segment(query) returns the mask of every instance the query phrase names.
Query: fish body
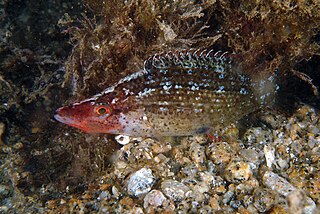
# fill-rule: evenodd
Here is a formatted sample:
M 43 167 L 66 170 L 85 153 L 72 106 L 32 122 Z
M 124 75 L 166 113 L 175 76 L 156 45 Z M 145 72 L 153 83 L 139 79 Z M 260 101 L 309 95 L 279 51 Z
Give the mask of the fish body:
M 233 56 L 225 53 L 208 50 L 182 50 L 157 54 L 146 60 L 144 68 L 122 79 L 112 86 L 91 98 L 58 109 L 54 117 L 59 121 L 89 133 L 125 134 L 131 136 L 182 136 L 206 133 L 212 128 L 220 124 L 228 124 L 235 121 L 265 105 L 267 101 L 275 91 L 275 85 L 272 78 L 254 82 L 237 67 L 233 61 Z

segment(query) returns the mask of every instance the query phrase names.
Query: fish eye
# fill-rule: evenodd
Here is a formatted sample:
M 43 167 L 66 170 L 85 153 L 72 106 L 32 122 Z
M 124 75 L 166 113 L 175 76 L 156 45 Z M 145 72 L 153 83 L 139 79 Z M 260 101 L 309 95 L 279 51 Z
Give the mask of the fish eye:
M 98 106 L 95 110 L 96 113 L 100 116 L 107 115 L 105 114 L 110 114 L 111 112 L 111 108 L 108 106 Z

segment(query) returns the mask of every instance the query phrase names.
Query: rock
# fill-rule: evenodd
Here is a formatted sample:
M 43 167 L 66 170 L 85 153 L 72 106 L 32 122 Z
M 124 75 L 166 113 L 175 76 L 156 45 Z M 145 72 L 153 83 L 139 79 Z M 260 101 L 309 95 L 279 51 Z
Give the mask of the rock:
M 202 164 L 204 162 L 205 156 L 204 147 L 197 143 L 193 142 L 192 144 L 191 142 L 190 149 L 190 155 L 192 160 L 197 164 Z
M 221 209 L 219 203 L 219 196 L 217 194 L 213 195 L 211 198 L 210 196 L 209 203 L 211 208 L 215 211 L 219 211 Z
M 233 161 L 227 166 L 226 171 L 226 178 L 229 182 L 236 183 L 240 183 L 238 182 L 243 181 L 247 180 L 252 177 L 252 171 L 249 163 L 247 163 L 243 161 Z
M 162 206 L 165 200 L 167 200 L 167 199 L 161 191 L 157 190 L 152 190 L 145 196 L 144 201 L 144 208 L 146 208 L 150 205 L 151 206 L 158 207 Z
M 295 191 L 298 191 L 298 189 L 291 184 L 285 179 L 274 173 L 269 171 L 266 171 L 263 177 L 263 182 L 264 182 L 266 186 L 284 196 L 288 197 L 289 194 Z M 311 198 L 307 197 L 306 198 L 306 204 L 303 209 L 303 213 L 313 213 L 316 209 L 316 205 L 314 201 Z
M 273 141 L 273 136 L 271 130 L 265 130 L 260 127 L 256 127 L 248 129 L 244 135 L 243 140 L 246 145 L 247 146 L 251 147 L 252 146 L 257 147 L 258 145 L 262 145 L 262 146 Z
M 110 193 L 108 192 L 110 191 L 102 191 L 98 197 L 97 200 L 100 200 L 98 201 L 103 200 L 109 200 L 111 197 Z
M 244 150 L 240 150 L 239 154 L 243 157 L 243 159 L 249 163 L 251 165 L 252 169 L 257 169 L 261 163 L 262 161 L 262 155 L 257 152 L 256 150 L 252 149 L 242 149 Z
M 267 187 L 271 188 L 271 189 L 276 191 L 280 194 L 286 196 L 291 192 L 297 189 L 285 179 L 274 173 L 270 171 L 266 171 L 263 177 L 263 181 Z
M 151 190 L 152 187 L 155 182 L 155 178 L 152 173 L 152 170 L 147 168 L 143 168 L 133 173 L 130 177 L 127 183 L 127 190 L 129 195 L 137 196 L 137 197 L 147 193 Z
M 275 148 L 271 145 L 265 145 L 264 147 L 264 151 L 263 149 L 265 157 L 267 166 L 270 168 L 271 168 L 274 163 L 275 165 Z
M 9 187 L 8 187 L 4 185 L 0 184 L 0 199 L 2 200 L 6 198 L 10 194 L 10 190 Z
M 118 198 L 119 198 L 120 194 L 121 194 L 116 186 L 112 186 L 112 191 L 111 189 L 113 196 L 113 197 Z
M 259 212 L 264 213 L 270 210 L 273 206 L 276 199 L 276 195 L 271 191 L 266 189 L 258 189 L 254 194 L 254 202 L 253 204 L 254 206 Z
M 115 138 L 115 139 L 119 144 L 124 145 L 128 144 L 130 141 L 130 137 L 125 135 L 117 135 Z
M 207 147 L 206 152 L 207 155 L 210 160 L 215 164 L 225 164 L 225 165 L 230 161 L 232 156 L 236 155 L 235 152 L 227 142 L 216 142 L 218 143 L 213 143 Z
M 289 194 L 287 198 L 287 202 L 289 213 L 296 214 L 301 214 L 303 213 L 303 209 L 306 202 L 306 197 L 304 193 L 300 190 L 295 190 Z
M 189 187 L 188 187 L 182 183 L 174 180 L 168 179 L 169 180 L 164 180 L 161 184 L 161 188 L 164 194 L 170 199 L 176 202 L 182 201 L 186 196 L 186 193 L 190 190 Z

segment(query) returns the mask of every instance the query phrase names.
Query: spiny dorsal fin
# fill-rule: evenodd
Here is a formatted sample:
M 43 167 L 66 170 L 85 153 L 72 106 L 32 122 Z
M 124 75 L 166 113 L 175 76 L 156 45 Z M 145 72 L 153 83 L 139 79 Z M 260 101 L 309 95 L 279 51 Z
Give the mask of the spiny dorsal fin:
M 164 52 L 159 54 L 156 54 L 148 58 L 145 62 L 145 68 L 147 71 L 153 68 L 161 69 L 165 69 L 174 67 L 191 68 L 198 68 L 213 69 L 217 71 L 223 72 L 224 70 L 222 67 L 230 66 L 232 58 L 228 52 L 216 51 L 212 49 L 183 49 L 185 50 L 180 50 Z

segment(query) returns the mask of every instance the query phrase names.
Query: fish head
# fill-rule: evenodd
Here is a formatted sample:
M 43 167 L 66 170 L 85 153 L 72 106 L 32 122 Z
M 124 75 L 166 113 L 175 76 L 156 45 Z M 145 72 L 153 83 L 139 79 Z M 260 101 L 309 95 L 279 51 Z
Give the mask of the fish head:
M 120 128 L 119 119 L 120 114 L 114 108 L 111 104 L 92 101 L 88 100 L 62 107 L 56 110 L 56 115 L 55 113 L 54 118 L 58 121 L 73 127 L 80 129 L 85 132 L 90 133 L 107 133 L 114 134 L 118 133 Z

